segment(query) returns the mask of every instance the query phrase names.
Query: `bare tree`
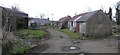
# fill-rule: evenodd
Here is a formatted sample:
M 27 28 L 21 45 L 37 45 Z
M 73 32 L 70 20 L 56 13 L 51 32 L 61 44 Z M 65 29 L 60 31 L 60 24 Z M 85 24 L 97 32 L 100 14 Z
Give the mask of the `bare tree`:
M 89 6 L 87 9 L 87 12 L 91 12 L 92 10 L 91 6 L 90 8 Z
M 91 12 L 92 10 L 92 8 L 91 7 L 87 7 L 82 11 L 85 12 Z
M 19 7 L 17 6 L 11 6 L 11 9 L 16 11 L 20 11 Z
M 115 7 L 116 11 L 116 20 L 118 25 L 120 25 L 120 0 L 116 5 Z
M 46 17 L 45 16 L 45 14 L 40 13 L 39 16 L 40 14 L 40 18 Z
M 109 7 L 109 11 L 108 14 L 111 21 L 112 21 L 112 9 L 113 8 Z
M 104 11 L 104 8 L 101 4 L 100 9 Z
M 3 38 L 7 37 L 7 34 L 9 37 L 9 33 L 15 29 L 14 27 L 16 24 L 17 18 L 16 20 L 17 17 L 15 12 L 13 11 L 19 11 L 19 10 L 16 6 L 12 6 L 10 10 L 10 8 L 3 8 L 2 19 L 3 19 L 2 22 L 3 36 Z
M 13 11 L 18 11 L 18 9 L 14 6 L 15 7 L 12 6 L 11 10 L 10 8 L 6 8 L 2 7 L 2 15 L 1 13 L 2 17 L 2 36 L 3 34 L 2 42 L 2 46 L 3 50 L 2 48 L 3 52 L 2 50 L 3 55 L 8 51 L 11 49 L 12 49 L 12 41 L 14 41 L 10 39 L 7 37 L 11 37 L 11 33 L 9 33 L 15 29 L 14 26 L 16 26 L 16 19 L 17 17 L 15 12 Z

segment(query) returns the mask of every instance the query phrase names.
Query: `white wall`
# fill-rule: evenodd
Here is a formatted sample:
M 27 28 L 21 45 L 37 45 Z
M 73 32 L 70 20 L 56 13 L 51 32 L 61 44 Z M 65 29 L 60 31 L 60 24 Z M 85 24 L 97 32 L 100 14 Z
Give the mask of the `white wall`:
M 80 16 L 74 20 L 73 23 L 73 27 L 76 27 L 76 21 L 80 18 L 82 17 Z
M 73 28 L 77 27 L 76 26 L 76 21 L 74 21 L 73 24 Z
M 73 28 L 72 27 L 72 23 L 70 21 L 68 25 L 69 25 L 69 30 L 71 30 L 71 32 Z
M 73 28 L 72 26 L 73 29 L 71 30 L 75 31 L 76 25 L 77 24 L 76 21 L 80 18 L 82 17 L 80 16 L 74 20 L 73 23 Z
M 70 29 L 71 24 L 68 20 L 68 28 Z
M 28 23 L 28 26 L 32 25 L 29 23 L 34 23 L 31 19 Z

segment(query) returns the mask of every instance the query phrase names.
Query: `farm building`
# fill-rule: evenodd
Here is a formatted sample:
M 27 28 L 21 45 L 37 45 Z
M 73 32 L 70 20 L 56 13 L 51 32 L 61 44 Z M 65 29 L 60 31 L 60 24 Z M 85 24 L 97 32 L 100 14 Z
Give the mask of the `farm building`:
M 51 21 L 51 26 L 57 27 L 57 21 Z
M 72 32 L 76 32 L 75 28 L 76 30 L 76 21 L 83 15 L 88 13 L 81 13 L 83 14 L 79 14 L 72 17 L 73 18 L 68 21 L 68 26 L 69 30 L 74 31 Z
M 50 25 L 51 23 L 49 19 L 41 18 L 34 18 L 30 20 L 28 24 L 30 28 L 31 27 L 36 27 L 41 26 Z
M 76 27 L 77 32 L 83 35 L 88 36 L 95 36 L 104 35 L 108 35 L 112 33 L 112 23 L 109 17 L 101 10 L 95 10 L 97 11 L 93 11 L 81 16 L 76 22 L 77 22 Z
M 28 28 L 28 14 L 20 11 L 14 10 L 9 8 L 1 7 L 0 5 L 0 22 L 1 22 L 0 26 L 3 28 L 5 25 L 7 30 L 9 27 L 10 29 L 10 31 L 15 31 L 17 29 L 24 28 Z M 6 21 L 7 21 L 7 22 L 6 23 Z M 7 25 L 7 26 L 6 27 L 6 25 Z
M 71 18 L 72 17 L 68 15 L 67 17 L 60 18 L 58 21 L 58 26 L 60 29 L 63 28 L 68 28 L 68 22 Z

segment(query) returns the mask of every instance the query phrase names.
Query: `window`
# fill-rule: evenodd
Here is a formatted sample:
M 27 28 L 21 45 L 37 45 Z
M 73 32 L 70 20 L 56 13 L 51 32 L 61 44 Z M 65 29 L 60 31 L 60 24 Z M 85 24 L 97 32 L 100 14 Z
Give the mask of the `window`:
M 73 22 L 71 22 L 71 26 L 73 26 Z

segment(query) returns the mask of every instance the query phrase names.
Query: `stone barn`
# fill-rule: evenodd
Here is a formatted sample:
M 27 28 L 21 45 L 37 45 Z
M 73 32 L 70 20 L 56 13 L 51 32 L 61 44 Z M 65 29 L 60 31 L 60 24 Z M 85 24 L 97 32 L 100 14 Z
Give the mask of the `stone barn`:
M 68 16 L 63 17 L 58 20 L 58 28 L 60 29 L 64 28 L 68 28 L 68 22 L 71 18 L 72 17 L 68 15 Z
M 90 36 L 97 36 L 106 35 L 110 35 L 112 32 L 112 23 L 109 17 L 101 10 L 95 10 L 97 11 L 93 11 L 86 14 L 81 17 L 76 21 L 77 23 L 76 30 L 80 30 L 77 32 L 81 34 L 81 35 Z

